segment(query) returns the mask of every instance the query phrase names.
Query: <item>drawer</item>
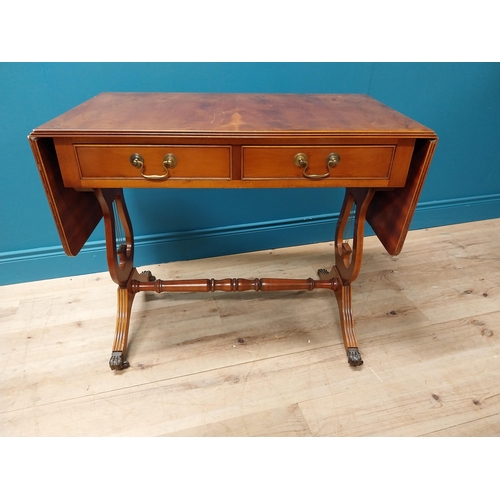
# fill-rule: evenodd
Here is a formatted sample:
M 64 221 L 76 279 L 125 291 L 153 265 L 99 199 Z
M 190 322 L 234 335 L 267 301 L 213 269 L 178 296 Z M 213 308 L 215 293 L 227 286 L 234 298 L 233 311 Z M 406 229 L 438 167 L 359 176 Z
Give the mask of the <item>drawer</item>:
M 329 180 L 388 180 L 390 177 L 396 149 L 396 145 L 367 145 L 297 146 L 267 147 L 247 146 L 243 148 L 242 180 L 302 179 L 306 181 L 328 182 Z M 333 152 L 337 155 L 333 160 L 328 168 L 329 157 Z M 296 155 L 302 154 L 302 161 L 296 160 Z
M 154 181 L 158 182 L 185 179 L 230 179 L 231 148 L 227 146 L 180 146 L 158 145 L 111 145 L 75 144 L 74 148 L 80 179 L 134 179 Z

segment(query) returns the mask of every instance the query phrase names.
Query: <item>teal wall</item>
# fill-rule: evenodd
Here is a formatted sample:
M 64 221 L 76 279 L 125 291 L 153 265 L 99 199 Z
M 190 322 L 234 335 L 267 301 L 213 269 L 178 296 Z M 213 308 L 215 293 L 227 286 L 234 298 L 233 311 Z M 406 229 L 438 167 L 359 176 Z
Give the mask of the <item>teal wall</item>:
M 106 270 L 102 224 L 98 227 L 78 257 L 68 258 L 62 251 L 56 230 L 26 137 L 32 129 L 102 91 L 248 92 L 289 93 L 365 93 L 435 130 L 440 140 L 411 229 L 500 217 L 500 64 L 493 63 L 22 63 L 0 63 L 0 180 L 2 188 L 0 203 L 0 284 L 20 282 Z M 342 200 L 342 190 L 223 190 L 217 192 L 170 190 L 130 190 L 126 195 L 137 239 L 136 264 L 141 265 L 332 240 L 335 220 Z

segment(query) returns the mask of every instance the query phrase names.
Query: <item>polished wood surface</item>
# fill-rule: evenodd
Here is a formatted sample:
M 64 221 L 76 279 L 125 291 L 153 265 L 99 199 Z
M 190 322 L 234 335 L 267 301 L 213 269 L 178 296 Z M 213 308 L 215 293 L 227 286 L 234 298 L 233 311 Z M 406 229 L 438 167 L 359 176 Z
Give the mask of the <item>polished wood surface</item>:
M 175 135 L 198 136 L 216 135 L 229 136 L 275 135 L 282 136 L 303 134 L 309 136 L 357 136 L 360 132 L 375 137 L 436 137 L 433 131 L 370 97 L 362 94 L 207 94 L 185 93 L 103 93 L 33 130 L 37 136 L 59 137 L 88 136 L 168 136 Z
M 306 155 L 309 162 L 307 175 L 327 175 L 327 158 L 331 152 L 338 153 L 341 159 L 339 164 L 333 168 L 328 179 L 333 178 L 346 182 L 356 182 L 360 179 L 373 180 L 382 180 L 389 179 L 396 147 L 392 145 L 368 146 L 344 146 L 336 145 L 328 147 L 308 147 L 292 146 L 270 147 L 244 147 L 242 175 L 243 179 L 302 179 L 304 170 L 294 164 L 293 159 L 296 154 L 301 153 Z
M 131 146 L 112 146 L 102 145 L 96 146 L 81 145 L 74 147 L 79 167 L 79 177 L 96 185 L 96 180 L 103 179 L 119 181 L 130 178 L 142 181 L 140 171 L 130 163 L 130 156 L 136 153 L 143 157 L 145 165 L 145 175 L 163 176 L 165 172 L 163 165 L 163 157 L 169 153 L 174 154 L 178 160 L 178 164 L 173 168 L 169 169 L 169 183 L 178 179 L 230 179 L 231 173 L 231 150 L 230 146 L 206 147 L 193 145 L 189 146 L 153 146 L 149 145 Z
M 132 280 L 130 287 L 132 292 L 147 291 L 160 293 L 167 292 L 214 292 L 218 291 L 231 292 L 243 292 L 248 291 L 267 292 L 290 291 L 311 291 L 317 289 L 326 289 L 334 291 L 340 287 L 340 281 L 336 279 L 332 279 L 316 280 L 311 278 L 305 279 L 256 278 L 254 279 L 226 278 L 221 280 L 212 279 L 170 280 L 150 280 L 146 281 Z
M 417 140 L 405 186 L 401 189 L 376 192 L 367 214 L 367 220 L 390 255 L 398 255 L 401 251 L 414 214 L 421 191 L 437 144 L 437 140 Z
M 352 305 L 365 363 L 357 368 L 347 368 L 338 315 L 332 291 L 299 292 L 300 301 L 293 298 L 297 292 L 258 293 L 144 294 L 134 302 L 129 353 L 130 367 L 124 372 L 110 374 L 107 364 L 110 335 L 116 320 L 115 287 L 106 272 L 0 287 L 0 435 L 5 436 L 492 436 L 500 437 L 500 219 L 409 232 L 405 250 L 399 257 L 390 257 L 375 237 L 364 238 L 364 266 L 353 286 Z M 227 276 L 259 274 L 297 279 L 312 273 L 332 255 L 332 242 L 145 267 L 169 280 L 181 276 Z
M 58 162 L 53 140 L 46 138 L 38 138 L 34 140 L 30 140 L 30 144 L 54 219 L 64 251 L 69 256 L 76 256 L 103 217 L 100 207 L 93 193 L 85 192 L 79 192 L 64 187 L 60 169 L 58 167 Z
M 107 260 L 111 277 L 119 287 L 117 320 L 110 366 L 115 371 L 130 366 L 126 358 L 131 309 L 135 294 L 141 291 L 173 292 L 187 290 L 202 291 L 213 285 L 214 290 L 252 289 L 260 291 L 323 288 L 326 282 L 337 298 L 346 353 L 351 367 L 363 364 L 354 329 L 351 286 L 361 267 L 365 220 L 369 222 L 390 254 L 400 253 L 438 139 L 433 131 L 365 95 L 223 94 L 104 93 L 88 101 L 34 130 L 29 137 L 52 210 L 67 252 L 73 254 L 79 250 L 95 225 L 98 205 L 104 218 Z M 316 270 L 319 280 L 309 278 L 298 281 L 272 278 L 193 280 L 159 281 L 149 273 L 138 273 L 134 266 L 134 244 L 133 231 L 122 188 L 312 188 L 345 187 L 346 193 L 337 228 L 333 268 Z M 93 190 L 96 198 L 78 196 L 81 211 L 88 211 L 93 217 L 82 223 L 68 216 L 71 211 L 63 196 L 54 196 L 65 189 L 69 192 Z M 346 230 L 352 216 L 354 232 L 351 237 Z

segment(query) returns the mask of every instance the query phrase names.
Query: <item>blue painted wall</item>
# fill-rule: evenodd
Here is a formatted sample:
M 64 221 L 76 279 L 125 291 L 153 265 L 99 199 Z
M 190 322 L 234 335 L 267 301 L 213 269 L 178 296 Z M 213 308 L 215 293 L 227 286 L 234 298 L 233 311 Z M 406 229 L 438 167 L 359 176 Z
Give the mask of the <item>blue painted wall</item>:
M 500 217 L 500 64 L 494 63 L 31 63 L 0 63 L 0 179 L 2 190 L 0 201 L 0 284 L 5 284 L 106 270 L 102 224 L 98 227 L 79 256 L 69 259 L 63 254 L 55 227 L 26 137 L 32 129 L 103 91 L 248 92 L 303 93 L 366 93 L 435 130 L 441 139 L 411 228 L 418 228 Z M 139 265 L 332 240 L 335 220 L 342 198 L 342 190 L 225 190 L 220 192 L 169 190 L 130 190 L 126 194 L 138 243 L 136 261 Z

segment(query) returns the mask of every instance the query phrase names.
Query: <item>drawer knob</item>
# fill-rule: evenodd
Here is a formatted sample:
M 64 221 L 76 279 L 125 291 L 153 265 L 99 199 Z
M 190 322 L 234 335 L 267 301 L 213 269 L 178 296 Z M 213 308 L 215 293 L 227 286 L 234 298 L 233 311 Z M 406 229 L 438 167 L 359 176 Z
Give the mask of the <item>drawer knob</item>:
M 140 154 L 136 153 L 135 153 L 130 156 L 130 162 L 134 167 L 143 169 L 144 164 L 144 160 L 143 158 Z
M 308 156 L 302 153 L 297 153 L 294 157 L 294 163 L 297 167 L 307 169 L 308 167 Z
M 165 169 L 172 168 L 173 168 L 177 165 L 178 161 L 177 157 L 173 154 L 169 153 L 163 157 L 163 165 Z
M 327 158 L 327 164 L 328 168 L 332 168 L 336 166 L 340 163 L 340 156 L 339 154 L 332 152 L 334 153 L 330 153 Z
M 307 170 L 309 166 L 308 157 L 303 153 L 297 153 L 294 157 L 294 164 L 298 167 L 303 169 L 302 173 L 304 177 L 315 180 L 322 179 L 329 177 L 331 172 L 331 168 L 335 167 L 340 161 L 340 156 L 336 153 L 330 153 L 327 158 L 327 167 L 328 171 L 324 174 L 308 174 Z
M 177 165 L 178 161 L 175 155 L 171 153 L 164 156 L 163 161 L 163 166 L 165 170 L 165 174 L 160 175 L 144 174 L 145 164 L 144 159 L 139 153 L 135 153 L 131 155 L 129 160 L 132 165 L 140 170 L 141 175 L 145 178 L 149 180 L 167 180 L 170 176 L 169 168 L 173 168 Z

